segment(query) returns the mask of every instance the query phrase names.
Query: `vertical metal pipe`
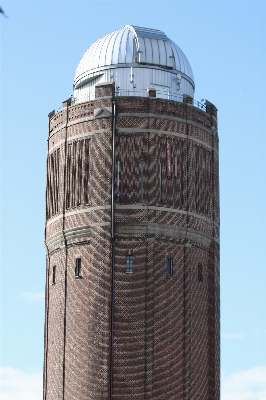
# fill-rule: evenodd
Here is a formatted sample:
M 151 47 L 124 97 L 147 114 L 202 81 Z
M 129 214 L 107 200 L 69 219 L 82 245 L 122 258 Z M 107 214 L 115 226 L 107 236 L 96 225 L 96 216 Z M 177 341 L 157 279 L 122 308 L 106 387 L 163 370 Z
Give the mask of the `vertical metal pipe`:
M 120 200 L 120 161 L 117 161 L 117 199 L 119 203 Z
M 159 200 L 161 203 L 162 199 L 162 164 L 160 161 L 159 168 Z
M 115 139 L 116 107 L 116 103 L 117 102 L 113 101 L 113 110 L 112 133 L 112 173 L 111 196 L 111 243 L 112 249 L 111 272 L 111 337 L 110 342 L 111 340 L 110 347 L 110 400 L 112 400 L 113 396 L 113 342 L 114 320 L 114 276 L 115 254 L 114 228 L 114 207 L 115 185 Z
M 113 105 L 113 112 L 112 131 L 112 174 L 111 181 L 112 179 L 111 190 L 111 237 L 113 240 L 114 236 L 114 205 L 115 185 L 115 128 L 116 108 L 116 103 L 114 100 Z
M 64 339 L 63 346 L 64 346 L 63 351 L 63 386 L 62 390 L 63 392 L 62 396 L 63 400 L 64 400 L 65 396 L 65 374 L 66 352 L 66 333 L 67 311 L 67 273 L 68 253 L 67 242 L 65 234 L 65 212 L 66 206 L 65 208 L 66 192 L 66 177 L 67 169 L 66 171 L 67 155 L 67 149 L 68 127 L 68 120 L 69 104 L 67 103 L 65 118 L 65 141 L 64 152 L 64 156 L 63 189 L 63 197 L 61 201 L 62 203 L 62 212 L 63 216 L 62 225 L 62 231 L 64 239 L 65 253 L 65 271 L 64 304 L 64 336 L 63 341 Z

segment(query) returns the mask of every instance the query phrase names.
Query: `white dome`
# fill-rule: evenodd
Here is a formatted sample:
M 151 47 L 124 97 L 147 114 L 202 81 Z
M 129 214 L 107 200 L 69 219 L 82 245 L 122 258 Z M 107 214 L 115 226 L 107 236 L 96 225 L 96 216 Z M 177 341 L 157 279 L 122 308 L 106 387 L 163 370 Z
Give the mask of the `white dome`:
M 115 80 L 117 85 L 123 90 L 131 90 L 136 89 L 143 90 L 148 87 L 157 86 L 168 87 L 170 91 L 179 91 L 183 86 L 182 94 L 194 95 L 194 79 L 192 70 L 188 60 L 182 50 L 161 31 L 157 30 L 127 25 L 120 29 L 107 34 L 102 37 L 90 46 L 81 59 L 77 67 L 74 79 L 75 96 L 85 95 L 85 93 L 92 93 L 91 89 L 98 83 L 104 81 Z M 176 90 L 170 81 L 173 74 L 181 79 Z M 126 80 L 124 75 L 127 74 Z M 161 75 L 158 71 L 162 71 Z

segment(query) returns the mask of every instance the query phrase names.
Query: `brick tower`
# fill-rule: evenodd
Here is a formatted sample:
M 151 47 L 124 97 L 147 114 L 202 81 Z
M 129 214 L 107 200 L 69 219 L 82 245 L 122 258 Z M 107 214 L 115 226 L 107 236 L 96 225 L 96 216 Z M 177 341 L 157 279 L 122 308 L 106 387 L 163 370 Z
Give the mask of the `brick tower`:
M 64 101 L 61 111 L 49 113 L 45 242 L 47 253 L 45 347 L 44 370 L 44 400 L 219 400 L 220 363 L 219 346 L 219 202 L 217 108 L 207 100 L 204 105 L 194 101 L 194 77 L 188 61 L 181 49 L 161 31 L 128 25 L 102 37 L 89 48 L 79 63 L 74 80 L 74 96 Z

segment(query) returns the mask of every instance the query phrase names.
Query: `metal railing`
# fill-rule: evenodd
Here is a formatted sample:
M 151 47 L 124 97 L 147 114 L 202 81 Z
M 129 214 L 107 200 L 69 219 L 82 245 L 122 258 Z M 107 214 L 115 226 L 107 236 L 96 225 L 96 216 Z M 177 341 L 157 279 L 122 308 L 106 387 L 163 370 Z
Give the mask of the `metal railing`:
M 206 104 L 193 99 L 193 105 L 198 108 L 206 112 Z
M 196 100 L 192 99 L 192 98 L 187 101 L 184 100 L 183 95 L 163 90 L 158 90 L 156 87 L 156 98 L 171 100 L 177 101 L 182 103 L 187 102 L 202 110 L 206 112 L 206 104 Z M 147 97 L 147 89 L 132 89 L 134 90 L 126 89 L 122 89 L 119 87 L 115 87 L 115 97 L 125 96 L 142 97 Z M 91 92 L 93 93 L 88 93 L 82 96 L 76 97 L 72 97 L 72 101 L 71 104 L 74 105 L 84 102 L 91 101 L 95 99 L 95 92 Z
M 142 89 L 138 90 L 134 89 L 133 90 L 125 89 L 121 89 L 120 87 L 116 87 L 115 92 L 115 96 L 132 96 L 147 97 L 147 89 Z M 183 96 L 177 93 L 174 93 L 166 90 L 162 90 L 154 89 L 156 92 L 156 97 L 159 98 L 176 101 L 183 102 Z
M 95 91 L 92 93 L 88 93 L 84 95 L 76 97 L 72 96 L 71 97 L 72 101 L 71 102 L 72 105 L 75 105 L 81 103 L 90 101 L 95 100 Z

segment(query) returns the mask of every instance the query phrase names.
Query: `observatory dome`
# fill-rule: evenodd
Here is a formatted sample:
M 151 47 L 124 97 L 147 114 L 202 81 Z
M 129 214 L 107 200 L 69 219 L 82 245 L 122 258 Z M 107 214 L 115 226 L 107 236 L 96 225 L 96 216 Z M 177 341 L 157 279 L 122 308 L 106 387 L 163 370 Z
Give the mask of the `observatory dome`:
M 77 67 L 74 78 L 74 96 L 76 102 L 86 101 L 94 98 L 95 85 L 101 82 L 115 81 L 116 95 L 127 96 L 147 96 L 147 88 L 156 88 L 156 97 L 178 100 L 185 94 L 194 97 L 194 79 L 191 67 L 187 58 L 181 49 L 160 30 L 139 27 L 131 25 L 126 25 L 119 29 L 107 34 L 100 38 L 87 49 L 80 61 Z

